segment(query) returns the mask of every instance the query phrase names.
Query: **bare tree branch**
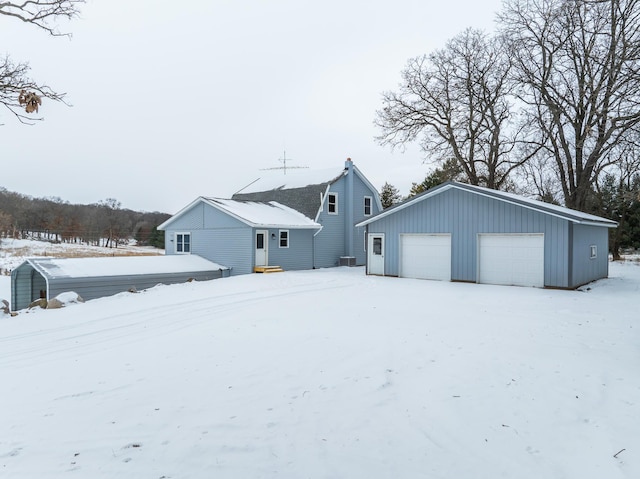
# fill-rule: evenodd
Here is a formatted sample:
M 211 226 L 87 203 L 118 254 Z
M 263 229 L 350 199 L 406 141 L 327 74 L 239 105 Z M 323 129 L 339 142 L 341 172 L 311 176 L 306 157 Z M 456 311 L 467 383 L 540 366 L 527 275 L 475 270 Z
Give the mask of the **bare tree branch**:
M 599 173 L 617 161 L 614 150 L 640 123 L 640 0 L 507 0 L 499 17 L 502 31 L 511 48 L 511 57 L 514 61 L 514 81 L 521 85 L 518 98 L 529 108 L 530 118 L 536 118 L 535 127 L 529 130 L 529 142 L 536 143 L 553 158 L 556 172 L 567 206 L 584 210 Z
M 378 111 L 375 123 L 383 133 L 376 138 L 381 144 L 396 147 L 418 140 L 423 150 L 440 164 L 454 158 L 469 183 L 497 189 L 503 187 L 510 173 L 527 159 L 516 155 L 518 133 L 511 110 L 509 75 L 511 64 L 499 39 L 492 38 L 478 30 L 468 29 L 448 42 L 444 48 L 429 55 L 410 60 L 402 75 L 403 82 L 397 92 L 383 92 L 383 109 Z
M 28 0 L 21 2 L 0 2 L 0 14 L 18 19 L 25 23 L 34 25 L 46 31 L 53 36 L 68 36 L 71 34 L 65 33 L 61 33 L 50 23 L 61 18 L 71 19 L 75 17 L 79 14 L 79 4 L 85 3 L 85 0 Z
M 4 58 L 0 58 L 0 104 L 4 105 L 21 123 L 29 124 L 43 118 L 27 116 L 33 113 L 38 113 L 39 107 L 43 98 L 64 102 L 65 93 L 58 93 L 46 84 L 37 82 L 29 77 L 28 73 L 30 68 L 28 62 L 13 62 L 7 54 Z M 20 2 L 0 1 L 0 14 L 8 18 L 16 19 L 44 30 L 53 36 L 70 36 L 70 34 L 59 32 L 55 23 L 60 18 L 72 19 L 79 14 L 79 6 L 86 0 L 27 0 Z

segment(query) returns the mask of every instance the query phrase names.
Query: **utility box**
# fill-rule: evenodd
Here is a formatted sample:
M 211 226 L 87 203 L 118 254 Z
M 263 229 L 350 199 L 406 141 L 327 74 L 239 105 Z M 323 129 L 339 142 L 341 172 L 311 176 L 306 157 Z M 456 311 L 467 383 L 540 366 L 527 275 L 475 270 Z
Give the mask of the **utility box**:
M 350 266 L 348 267 L 356 266 L 356 257 L 350 256 L 341 256 L 340 258 L 339 265 L 342 266 Z

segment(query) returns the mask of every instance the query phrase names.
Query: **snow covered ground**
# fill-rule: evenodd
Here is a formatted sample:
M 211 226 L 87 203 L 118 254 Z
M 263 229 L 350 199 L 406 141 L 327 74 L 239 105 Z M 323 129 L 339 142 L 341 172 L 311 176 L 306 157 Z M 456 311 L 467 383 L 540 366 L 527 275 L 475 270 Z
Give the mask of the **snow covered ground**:
M 0 272 L 8 271 L 20 265 L 26 258 L 37 256 L 64 257 L 92 257 L 144 255 L 155 255 L 164 254 L 164 250 L 151 247 L 140 247 L 133 245 L 122 245 L 117 248 L 107 248 L 100 246 L 81 245 L 66 243 L 53 243 L 45 241 L 26 240 L 18 239 L 0 239 Z
M 0 315 L 0 477 L 5 478 L 447 478 L 639 478 L 640 466 L 640 263 L 611 263 L 609 277 L 579 292 L 370 277 L 360 267 L 234 277 L 206 282 L 157 287 L 137 294 L 126 293 L 56 310 L 24 311 L 14 318 Z M 0 297 L 9 297 L 7 277 L 0 282 Z

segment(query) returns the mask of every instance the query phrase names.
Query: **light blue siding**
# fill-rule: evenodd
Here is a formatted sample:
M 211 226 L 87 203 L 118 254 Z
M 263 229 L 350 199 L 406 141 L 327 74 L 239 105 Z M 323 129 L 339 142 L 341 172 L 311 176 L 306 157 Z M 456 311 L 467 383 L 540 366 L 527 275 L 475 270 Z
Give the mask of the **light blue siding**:
M 252 273 L 255 263 L 255 235 L 257 230 L 265 230 L 265 228 L 254 228 L 229 215 L 205 203 L 200 203 L 180 215 L 165 232 L 166 238 L 166 254 L 175 254 L 174 241 L 176 232 L 186 232 L 191 234 L 191 252 L 224 266 L 231 268 L 231 275 L 235 275 Z M 273 266 L 277 265 L 286 270 L 312 269 L 314 265 L 313 260 L 313 234 L 318 230 L 306 229 L 289 229 L 289 248 L 279 248 L 279 229 L 268 229 L 267 239 L 268 251 L 268 264 Z M 341 216 L 331 216 L 328 221 L 331 225 L 334 219 Z M 338 206 L 340 209 L 340 197 Z
M 380 209 L 376 200 L 378 194 L 377 191 L 372 191 L 368 186 L 358 175 L 354 175 L 353 194 L 353 201 L 352 205 L 353 213 L 353 223 L 354 225 L 380 212 Z M 353 239 L 353 246 L 352 250 L 355 257 L 357 266 L 366 264 L 365 235 L 365 227 L 355 228 Z M 371 215 L 365 216 L 364 212 L 364 197 L 371 197 Z
M 608 276 L 608 230 L 605 228 L 586 225 L 573 225 L 572 260 L 572 287 L 577 287 L 599 278 L 604 278 Z M 591 246 L 596 246 L 596 258 L 591 258 Z
M 254 240 L 252 228 L 244 223 L 213 207 L 204 203 L 199 202 L 176 218 L 165 232 L 165 249 L 167 255 L 176 254 L 175 247 L 175 233 L 180 232 L 191 234 L 191 252 L 216 263 L 231 268 L 231 275 L 252 273 L 253 269 L 253 262 Z
M 479 233 L 543 233 L 545 253 L 545 285 L 553 287 L 572 287 L 569 283 L 569 226 L 567 220 L 495 199 L 455 189 L 450 189 L 368 224 L 368 233 L 385 233 L 385 275 L 399 275 L 399 239 L 401 233 L 450 233 L 452 240 L 452 280 L 476 282 L 477 278 L 477 238 Z
M 329 214 L 327 204 L 327 194 L 324 199 L 323 206 L 323 210 L 319 215 L 317 222 L 322 225 L 322 229 L 314 238 L 314 267 L 318 268 L 333 267 L 338 265 L 340 257 L 345 255 L 345 206 L 349 203 L 345 197 L 345 178 L 343 177 L 330 186 L 329 193 L 338 193 L 338 214 Z
M 357 174 L 353 174 L 353 189 L 352 194 L 348 196 L 347 177 L 342 177 L 330 186 L 329 193 L 338 193 L 338 215 L 329 215 L 327 209 L 326 197 L 323 210 L 319 216 L 318 221 L 324 228 L 315 236 L 314 250 L 315 248 L 314 264 L 315 268 L 338 266 L 341 257 L 351 254 L 356 258 L 356 265 L 364 265 L 366 261 L 365 240 L 365 227 L 355 228 L 355 224 L 369 217 L 364 215 L 364 196 L 371 197 L 372 216 L 380 212 L 377 199 L 378 194 L 375 190 L 371 190 L 367 185 Z M 346 233 L 350 227 L 354 233 L 350 236 Z M 353 246 L 348 245 L 350 240 Z M 348 209 L 352 214 L 347 214 Z
M 313 254 L 312 247 L 314 230 L 289 230 L 289 248 L 279 248 L 279 229 L 270 229 L 268 243 L 268 260 L 270 265 L 276 265 L 280 266 L 285 270 L 301 270 L 313 268 Z
M 231 268 L 231 275 L 245 274 L 253 272 L 253 262 L 254 240 L 253 231 L 251 227 L 244 225 L 244 226 L 233 228 L 212 228 L 196 230 L 191 231 L 192 237 L 192 253 L 196 254 L 209 260 L 224 266 Z

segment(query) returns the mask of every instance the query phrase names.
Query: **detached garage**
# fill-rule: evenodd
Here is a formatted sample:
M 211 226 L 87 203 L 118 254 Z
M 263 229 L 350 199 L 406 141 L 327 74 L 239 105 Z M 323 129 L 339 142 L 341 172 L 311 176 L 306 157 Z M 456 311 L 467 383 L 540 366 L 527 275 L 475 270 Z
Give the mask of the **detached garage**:
M 36 299 L 43 298 L 49 300 L 62 293 L 72 291 L 78 294 L 85 300 L 108 296 L 134 289 L 139 290 L 150 288 L 159 284 L 171 284 L 185 282 L 191 280 L 209 280 L 229 276 L 229 268 L 217 264 L 195 255 L 175 255 L 171 256 L 145 256 L 78 258 L 30 258 L 11 272 L 11 310 L 15 311 L 26 308 Z
M 618 226 L 614 221 L 507 193 L 455 182 L 448 182 L 389 209 L 356 225 L 367 229 L 367 273 L 410 278 L 461 281 L 492 284 L 564 288 L 574 288 L 608 275 L 608 229 Z

